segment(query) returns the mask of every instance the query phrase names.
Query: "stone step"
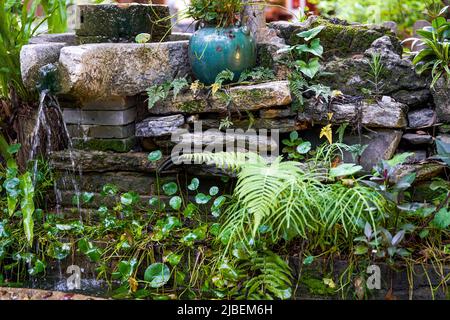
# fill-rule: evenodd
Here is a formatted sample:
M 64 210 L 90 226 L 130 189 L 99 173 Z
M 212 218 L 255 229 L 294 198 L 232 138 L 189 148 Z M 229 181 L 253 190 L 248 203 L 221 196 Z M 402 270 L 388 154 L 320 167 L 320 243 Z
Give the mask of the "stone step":
M 120 126 L 129 124 L 134 122 L 136 118 L 136 107 L 132 107 L 125 110 L 100 110 L 102 111 L 96 110 L 70 109 L 68 108 L 63 109 L 63 113 L 64 121 L 68 124 L 98 125 Z
M 108 139 L 113 138 L 120 139 L 127 138 L 131 137 L 135 135 L 135 125 L 136 124 L 132 123 L 124 126 L 115 126 L 93 125 L 84 125 L 68 124 L 67 127 L 69 134 L 72 138 L 97 138 Z
M 168 157 L 164 157 L 160 160 L 156 162 L 151 162 L 147 159 L 149 153 L 137 152 L 117 153 L 111 152 L 80 150 L 66 150 L 54 152 L 50 155 L 50 165 L 56 170 L 63 171 L 70 170 L 72 160 L 82 172 L 114 172 L 118 171 L 135 172 L 141 172 L 154 173 L 161 164 L 167 161 Z
M 137 141 L 136 137 L 128 137 L 130 138 L 116 139 L 109 139 L 87 138 L 73 138 L 72 141 L 73 147 L 77 149 L 95 150 L 102 151 L 112 151 L 122 153 L 131 151 L 136 145 Z
M 222 113 L 228 111 L 228 106 L 230 111 L 249 111 L 272 107 L 289 105 L 292 101 L 288 81 L 275 81 L 257 84 L 233 86 L 229 89 L 229 93 L 231 100 L 231 105 L 220 96 L 201 93 L 194 95 L 191 91 L 179 94 L 175 100 L 171 97 L 161 102 L 159 102 L 147 113 L 151 115 L 164 115 L 176 113 L 185 113 L 190 114 L 216 112 Z
M 360 122 L 363 126 L 374 128 L 390 128 L 397 129 L 407 127 L 407 121 L 405 111 L 408 109 L 406 105 L 396 102 L 389 97 L 384 97 L 382 101 L 364 100 L 359 103 L 345 103 L 341 104 L 333 103 L 330 108 L 326 103 L 318 103 L 313 101 L 309 101 L 305 105 L 303 111 L 298 117 L 301 120 L 313 122 L 316 124 L 326 124 L 329 122 L 328 113 L 334 114 L 331 120 L 332 124 L 351 123 L 356 123 Z
M 185 125 L 185 119 L 183 115 L 180 114 L 176 115 L 161 117 L 150 117 L 136 124 L 136 137 L 157 137 L 169 135 L 173 133 L 178 129 Z

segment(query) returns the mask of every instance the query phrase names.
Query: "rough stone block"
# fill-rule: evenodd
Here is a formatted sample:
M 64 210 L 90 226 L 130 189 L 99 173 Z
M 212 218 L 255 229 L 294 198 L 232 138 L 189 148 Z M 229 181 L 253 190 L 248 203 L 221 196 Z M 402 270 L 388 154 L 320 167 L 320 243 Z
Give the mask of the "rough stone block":
M 61 43 L 45 43 L 39 44 L 27 45 L 23 46 L 20 55 L 21 73 L 24 84 L 27 88 L 31 90 L 35 90 L 40 80 L 39 70 L 44 66 L 48 64 L 54 64 L 58 62 L 60 55 L 61 49 L 67 44 Z
M 438 121 L 443 122 L 450 122 L 450 87 L 445 79 L 441 78 L 436 84 L 432 93 L 436 107 L 436 114 L 437 112 Z
M 184 76 L 190 73 L 187 50 L 188 41 L 180 41 L 178 42 L 169 42 L 142 44 L 123 43 L 113 44 L 104 43 L 67 47 L 62 49 L 59 62 L 59 66 L 61 77 L 61 93 L 75 98 L 82 101 L 91 101 L 100 100 L 113 96 L 133 96 L 143 92 L 150 86 L 154 84 L 172 80 L 177 77 Z
M 80 138 L 76 138 L 72 139 L 72 141 L 74 148 L 92 150 L 105 151 L 124 152 L 128 152 L 133 149 L 136 144 L 136 137 L 129 137 L 131 138 L 119 139 L 108 139 L 86 138 L 87 139 Z
M 135 127 L 134 123 L 128 125 L 122 126 L 113 126 L 91 125 L 79 125 L 71 124 L 67 125 L 67 128 L 71 137 L 74 138 L 103 138 L 101 139 L 119 138 L 117 139 L 127 138 L 135 135 Z
M 345 56 L 360 53 L 362 53 L 369 48 L 372 42 L 381 37 L 388 35 L 394 40 L 394 36 L 388 29 L 381 26 L 373 25 L 351 25 L 332 21 L 319 17 L 312 17 L 304 22 L 293 22 L 279 21 L 270 23 L 269 27 L 275 29 L 280 37 L 284 38 L 289 45 L 298 44 L 301 40 L 297 35 L 298 33 L 321 25 L 325 27 L 320 34 L 320 39 L 325 51 L 324 54 L 325 57 L 333 56 Z M 396 51 L 401 53 L 401 44 L 396 39 Z
M 381 160 L 387 160 L 392 158 L 395 153 L 403 134 L 401 130 L 379 130 L 375 131 L 371 131 L 363 134 L 360 141 L 359 136 L 344 136 L 344 143 L 351 145 L 357 144 L 368 145 L 361 157 L 361 166 L 367 171 L 371 171 L 374 166 Z M 355 162 L 353 158 L 350 154 L 346 153 L 343 158 L 345 162 L 353 163 Z
M 165 157 L 156 162 L 151 162 L 147 160 L 148 153 L 137 152 L 119 153 L 97 151 L 79 150 L 68 151 L 68 150 L 53 152 L 50 156 L 50 164 L 54 169 L 62 171 L 70 168 L 72 161 L 77 164 L 82 172 L 113 172 L 117 171 L 138 172 L 146 172 L 150 173 L 155 172 L 158 167 L 168 159 Z
M 330 108 L 325 104 L 310 101 L 305 104 L 303 111 L 298 117 L 301 120 L 322 124 L 328 123 L 328 112 L 333 113 L 332 122 L 335 124 L 340 124 L 345 122 L 358 123 L 359 120 L 363 126 L 377 128 L 404 128 L 408 125 L 405 113 L 407 106 L 394 101 L 386 96 L 383 100 L 379 101 L 366 100 L 359 103 L 352 103 L 332 104 Z
M 229 91 L 232 103 L 232 108 L 244 111 L 258 110 L 264 108 L 268 108 L 276 106 L 284 106 L 291 103 L 292 99 L 288 83 L 287 81 L 275 81 L 258 84 L 231 87 Z M 149 114 L 161 115 L 175 113 L 185 113 L 190 114 L 216 112 L 222 112 L 227 111 L 227 102 L 217 96 L 208 97 L 203 95 L 199 96 L 194 96 L 191 92 L 179 95 L 175 100 L 170 98 L 158 104 L 149 111 Z
M 403 135 L 402 139 L 407 142 L 414 145 L 423 145 L 432 144 L 434 140 L 433 141 L 433 137 L 427 134 L 420 134 L 408 133 Z
M 68 124 L 98 125 L 115 126 L 120 126 L 129 124 L 135 121 L 136 117 L 136 108 L 133 107 L 122 111 L 99 111 L 93 110 L 71 109 L 64 109 L 63 112 L 64 121 Z
M 185 119 L 183 115 L 171 115 L 173 116 L 159 117 L 151 117 L 144 120 L 136 124 L 136 137 L 158 137 L 172 134 L 175 130 L 181 127 L 185 124 Z
M 137 35 L 141 33 L 147 33 L 151 35 L 151 41 L 156 42 L 161 40 L 166 34 L 170 33 L 170 20 L 168 19 L 155 23 L 159 20 L 170 16 L 169 7 L 162 5 L 149 5 L 132 3 L 134 4 L 113 4 L 91 5 L 81 5 L 77 6 L 76 17 L 76 24 L 75 28 L 76 34 L 83 42 L 87 36 L 92 41 L 94 36 L 98 36 L 106 38 L 101 42 L 114 42 L 127 41 L 132 42 Z
M 437 119 L 436 113 L 435 111 L 431 109 L 425 108 L 426 109 L 421 109 L 412 111 L 408 113 L 408 126 L 413 129 L 416 129 L 429 127 L 433 126 L 436 122 L 436 117 Z
M 67 45 L 74 45 L 78 42 L 76 42 L 76 37 L 75 33 L 67 33 L 51 34 L 45 33 L 34 37 L 30 39 L 29 44 L 35 44 L 56 43 L 64 43 Z

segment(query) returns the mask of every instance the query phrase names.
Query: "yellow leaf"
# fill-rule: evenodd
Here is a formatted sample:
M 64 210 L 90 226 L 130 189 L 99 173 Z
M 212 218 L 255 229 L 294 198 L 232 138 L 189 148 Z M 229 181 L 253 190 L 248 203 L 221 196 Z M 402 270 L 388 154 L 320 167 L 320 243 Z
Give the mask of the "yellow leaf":
M 130 287 L 131 292 L 136 292 L 138 288 L 138 284 L 137 280 L 131 277 L 128 280 Z
M 334 97 L 342 96 L 344 94 L 339 90 L 333 90 L 331 95 L 334 99 Z
M 331 113 L 327 113 L 328 120 L 329 122 L 332 118 L 334 114 L 330 112 Z
M 212 93 L 214 96 L 217 92 L 221 87 L 222 86 L 218 83 L 214 83 L 214 85 L 213 83 L 211 87 L 212 91 Z
M 191 84 L 190 89 L 193 93 L 195 95 L 198 91 L 204 87 L 204 85 L 198 80 L 195 81 Z
M 324 284 L 331 288 L 335 288 L 336 286 L 333 280 L 329 278 L 323 278 L 323 280 Z
M 333 141 L 332 136 L 332 126 L 333 125 L 329 124 L 328 125 L 322 128 L 320 134 L 320 138 L 325 137 L 331 145 Z

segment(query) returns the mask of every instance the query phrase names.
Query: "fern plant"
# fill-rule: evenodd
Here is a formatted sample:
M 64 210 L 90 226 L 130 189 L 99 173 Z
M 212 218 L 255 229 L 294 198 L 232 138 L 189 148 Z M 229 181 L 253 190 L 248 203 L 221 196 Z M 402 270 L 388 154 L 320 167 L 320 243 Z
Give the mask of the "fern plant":
M 282 161 L 282 157 L 276 158 L 273 162 L 269 162 L 258 155 L 251 153 L 222 153 L 184 155 L 184 159 L 193 159 L 198 163 L 205 162 L 215 164 L 219 167 L 237 172 L 238 180 L 231 202 L 223 214 L 223 222 L 219 237 L 226 244 L 225 253 L 229 252 L 234 243 L 242 242 L 248 250 L 257 239 L 266 239 L 273 243 L 282 239 L 289 240 L 298 236 L 306 238 L 311 234 L 324 234 L 335 228 L 342 228 L 345 233 L 358 232 L 358 219 L 373 222 L 379 220 L 383 213 L 384 201 L 382 196 L 355 180 L 351 186 L 347 186 L 339 181 L 330 185 L 320 182 L 330 178 L 317 163 L 304 164 L 294 161 Z
M 282 258 L 270 251 L 267 250 L 260 253 L 253 253 L 249 259 L 242 262 L 240 266 L 241 270 L 246 270 L 250 274 L 244 282 L 243 287 L 244 294 L 237 299 L 258 300 L 271 300 L 275 298 L 282 299 L 289 299 L 292 294 L 292 279 L 291 270 L 288 264 Z

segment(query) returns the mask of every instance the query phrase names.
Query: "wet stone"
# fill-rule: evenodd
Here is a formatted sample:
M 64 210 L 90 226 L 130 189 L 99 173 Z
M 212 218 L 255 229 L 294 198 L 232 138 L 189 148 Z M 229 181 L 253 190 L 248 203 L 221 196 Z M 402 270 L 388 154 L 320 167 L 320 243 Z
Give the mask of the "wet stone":
M 429 135 L 425 134 L 426 135 L 418 134 L 408 133 L 403 135 L 402 139 L 407 142 L 414 145 L 433 144 L 433 137 Z
M 129 124 L 135 121 L 136 117 L 136 109 L 137 108 L 133 107 L 128 109 L 120 111 L 103 111 L 93 110 L 71 109 L 64 109 L 63 112 L 64 120 L 67 124 L 100 125 L 114 126 L 115 125 L 120 126 Z
M 184 116 L 179 114 L 180 115 L 175 115 L 163 117 L 150 117 L 136 124 L 136 137 L 158 137 L 172 134 L 175 130 L 181 127 L 185 124 L 185 120 Z
M 108 139 L 86 138 L 76 138 L 72 139 L 72 141 L 74 148 L 81 149 L 92 150 L 105 151 L 124 152 L 128 152 L 134 148 L 136 144 L 136 137 L 129 137 L 131 138 L 119 139 Z
M 408 113 L 408 117 L 409 127 L 414 129 L 430 127 L 434 125 L 436 121 L 436 112 L 431 109 L 418 109 L 420 110 L 415 110 Z
M 135 124 L 133 123 L 128 125 L 122 126 L 113 126 L 91 125 L 79 125 L 71 124 L 67 125 L 67 128 L 71 137 L 76 138 L 87 138 L 85 137 L 94 138 L 101 138 L 105 139 L 114 138 L 127 138 L 135 135 Z
M 402 131 L 398 130 L 379 130 L 375 131 L 370 131 L 365 133 L 360 137 L 356 135 L 352 136 L 344 136 L 344 143 L 349 145 L 362 144 L 367 146 L 361 157 L 361 161 L 360 163 L 366 171 L 371 171 L 374 166 L 381 160 L 387 160 L 392 158 L 396 151 L 402 136 Z M 355 162 L 351 154 L 345 152 L 344 157 L 345 162 L 355 163 Z
M 170 20 L 167 19 L 163 22 L 155 23 L 155 21 L 171 16 L 167 6 L 159 5 L 133 4 L 103 4 L 101 5 L 81 5 L 77 6 L 76 21 L 75 31 L 81 43 L 108 42 L 133 42 L 136 36 L 141 33 L 147 33 L 151 35 L 151 42 L 157 42 L 163 39 L 170 29 Z

